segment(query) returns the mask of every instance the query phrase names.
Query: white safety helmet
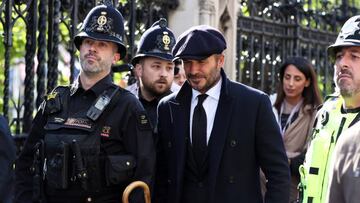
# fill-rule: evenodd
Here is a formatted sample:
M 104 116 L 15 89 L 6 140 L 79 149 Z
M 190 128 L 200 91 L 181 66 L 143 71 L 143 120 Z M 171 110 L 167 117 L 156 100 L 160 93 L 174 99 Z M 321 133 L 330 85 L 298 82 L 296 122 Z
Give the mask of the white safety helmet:
M 346 21 L 341 30 L 334 44 L 330 45 L 327 50 L 330 57 L 334 57 L 336 53 L 336 50 L 341 47 L 352 46 L 360 46 L 360 15 L 358 15 L 352 17 Z

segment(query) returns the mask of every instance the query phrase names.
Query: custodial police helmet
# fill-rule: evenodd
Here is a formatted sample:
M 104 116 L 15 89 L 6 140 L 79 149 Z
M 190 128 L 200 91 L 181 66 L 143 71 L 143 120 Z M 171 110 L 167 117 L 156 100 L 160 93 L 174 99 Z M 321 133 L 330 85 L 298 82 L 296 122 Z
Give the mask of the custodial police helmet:
M 146 56 L 155 57 L 166 60 L 171 61 L 173 60 L 172 50 L 176 42 L 175 36 L 171 30 L 167 27 L 167 23 L 166 19 L 162 18 L 160 20 L 155 22 L 149 29 L 144 32 L 140 40 L 137 52 L 135 56 L 132 60 L 133 65 L 137 64 L 141 58 Z
M 75 37 L 74 40 L 75 45 L 79 50 L 83 39 L 86 38 L 90 38 L 96 40 L 109 41 L 117 44 L 121 59 L 125 57 L 126 53 L 126 48 L 123 42 L 124 28 L 124 23 L 123 17 L 120 12 L 113 7 L 104 5 L 100 5 L 93 8 L 87 15 L 84 21 L 80 31 Z
M 358 15 L 352 17 L 346 21 L 341 30 L 334 44 L 330 45 L 328 48 L 328 55 L 332 57 L 336 54 L 336 50 L 341 47 L 352 46 L 360 46 L 360 15 Z

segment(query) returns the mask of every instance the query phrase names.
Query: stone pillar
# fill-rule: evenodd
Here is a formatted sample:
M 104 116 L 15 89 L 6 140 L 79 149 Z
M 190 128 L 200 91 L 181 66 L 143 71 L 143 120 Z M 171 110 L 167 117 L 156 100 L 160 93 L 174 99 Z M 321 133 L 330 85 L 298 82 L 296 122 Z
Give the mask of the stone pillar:
M 214 3 L 212 0 L 200 0 L 199 3 L 199 24 L 204 24 L 208 25 L 215 26 L 215 11 L 216 11 Z
M 218 0 L 219 5 L 218 6 L 218 28 L 224 35 L 226 39 L 227 43 L 227 49 L 225 52 L 225 62 L 224 69 L 227 74 L 229 78 L 234 79 L 236 78 L 236 60 L 237 38 L 237 20 L 238 2 L 233 0 L 228 0 L 224 2 L 223 0 Z M 220 1 L 222 1 L 221 3 L 220 5 Z
M 172 30 L 177 37 L 186 30 L 192 26 L 196 25 L 205 24 L 212 26 L 220 30 L 224 35 L 226 39 L 227 43 L 227 48 L 225 52 L 225 62 L 224 69 L 230 79 L 236 79 L 236 50 L 237 25 L 238 1 L 232 0 L 183 0 L 179 1 L 179 5 L 177 9 L 169 12 L 169 20 L 168 18 L 169 25 Z

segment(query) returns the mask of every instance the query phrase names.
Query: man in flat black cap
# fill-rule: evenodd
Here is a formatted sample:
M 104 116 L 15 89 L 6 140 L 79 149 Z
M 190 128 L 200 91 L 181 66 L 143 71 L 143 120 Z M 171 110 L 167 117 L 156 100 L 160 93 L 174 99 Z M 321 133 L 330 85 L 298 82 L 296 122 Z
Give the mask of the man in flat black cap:
M 250 87 L 232 81 L 227 78 L 223 69 L 225 54 L 226 42 L 222 34 L 217 30 L 209 26 L 204 25 L 192 27 L 179 37 L 173 51 L 175 59 L 183 59 L 187 80 L 178 92 L 168 96 L 161 100 L 158 107 L 158 137 L 159 141 L 154 202 L 179 203 L 236 203 L 240 202 L 253 203 L 289 203 L 289 188 L 290 184 L 288 163 L 280 132 L 272 111 L 270 102 L 267 95 Z M 259 173 L 260 167 L 264 172 L 267 179 L 267 192 L 263 201 L 260 188 Z

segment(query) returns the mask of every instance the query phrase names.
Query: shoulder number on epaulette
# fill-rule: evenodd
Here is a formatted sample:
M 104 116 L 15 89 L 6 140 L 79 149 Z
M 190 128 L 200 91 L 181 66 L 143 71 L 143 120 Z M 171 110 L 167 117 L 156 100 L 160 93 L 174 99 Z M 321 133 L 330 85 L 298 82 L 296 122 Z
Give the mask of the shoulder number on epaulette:
M 137 113 L 137 122 L 140 130 L 151 130 L 151 125 L 147 115 L 146 112 L 141 112 Z

